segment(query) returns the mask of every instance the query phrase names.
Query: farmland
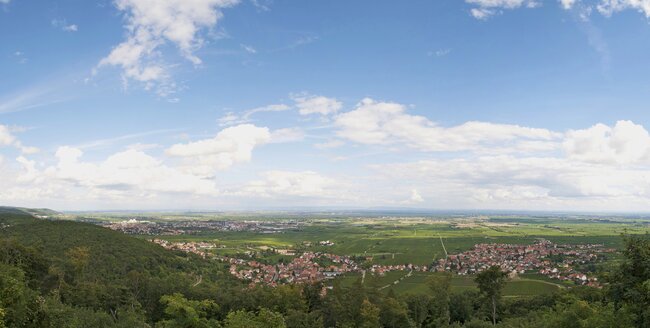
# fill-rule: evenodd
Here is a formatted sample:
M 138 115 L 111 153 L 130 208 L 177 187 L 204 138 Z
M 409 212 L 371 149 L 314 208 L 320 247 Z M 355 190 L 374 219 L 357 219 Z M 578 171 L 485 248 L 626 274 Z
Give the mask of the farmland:
M 172 241 L 204 241 L 213 242 L 224 247 L 218 251 L 223 254 L 234 254 L 254 248 L 264 246 L 279 248 L 301 248 L 304 243 L 312 243 L 310 250 L 343 255 L 372 257 L 374 262 L 387 265 L 411 263 L 418 265 L 426 265 L 437 259 L 444 257 L 443 243 L 448 253 L 456 253 L 468 250 L 474 245 L 480 243 L 496 243 L 529 244 L 542 237 L 556 243 L 601 243 L 609 247 L 619 248 L 622 244 L 621 233 L 644 233 L 649 230 L 648 222 L 630 221 L 621 221 L 602 223 L 596 223 L 590 220 L 573 220 L 568 223 L 560 219 L 552 221 L 546 220 L 539 222 L 533 219 L 519 219 L 513 223 L 495 223 L 491 220 L 483 219 L 463 219 L 460 223 L 453 220 L 430 220 L 419 218 L 385 218 L 383 219 L 368 219 L 360 221 L 351 219 L 314 220 L 301 229 L 291 230 L 270 234 L 242 231 L 233 232 L 205 231 L 190 235 L 162 236 L 162 238 Z M 323 240 L 331 240 L 335 245 L 323 247 L 316 244 Z
M 391 272 L 382 277 L 364 280 L 364 287 L 369 288 L 382 288 L 381 291 L 386 292 L 392 291 L 398 294 L 421 294 L 430 292 L 426 282 L 429 277 L 438 273 L 420 272 L 413 273 L 410 277 L 403 272 Z M 504 297 L 517 297 L 544 294 L 551 293 L 565 287 L 559 284 L 542 280 L 537 277 L 531 277 L 526 276 L 509 281 L 504 288 Z M 478 290 L 472 276 L 463 276 L 453 275 L 451 282 L 451 286 L 452 292 L 459 292 L 467 290 Z M 342 286 L 349 287 L 356 281 L 361 278 L 359 274 L 351 274 L 339 278 Z
M 290 262 L 302 252 L 330 254 L 353 259 L 362 268 L 412 265 L 421 268 L 409 274 L 405 269 L 389 270 L 379 275 L 367 274 L 363 280 L 365 288 L 380 288 L 382 292 L 409 293 L 427 293 L 426 278 L 437 273 L 421 271 L 448 255 L 466 252 L 478 244 L 506 244 L 529 245 L 543 239 L 555 244 L 600 244 L 608 248 L 620 249 L 623 243 L 622 234 L 646 234 L 650 228 L 650 219 L 645 217 L 615 216 L 610 217 L 565 215 L 549 216 L 514 215 L 456 215 L 452 216 L 436 215 L 423 216 L 395 215 L 346 215 L 305 214 L 301 215 L 263 214 L 238 215 L 210 214 L 155 214 L 113 214 L 93 214 L 92 221 L 149 240 L 155 238 L 171 244 L 190 243 L 206 243 L 215 246 L 210 248 L 209 253 L 221 258 L 233 258 L 273 265 Z M 504 290 L 505 296 L 513 297 L 548 293 L 573 284 L 531 273 L 527 273 L 510 280 Z M 476 288 L 472 276 L 453 275 L 452 291 L 472 290 Z M 327 284 L 338 283 L 349 285 L 362 277 L 361 272 L 353 270 L 333 280 L 328 280 Z M 615 262 L 619 255 L 615 253 L 608 253 L 591 266 L 589 271 L 597 271 Z M 170 234 L 159 234 L 150 228 L 163 225 Z M 190 225 L 191 230 L 183 230 Z

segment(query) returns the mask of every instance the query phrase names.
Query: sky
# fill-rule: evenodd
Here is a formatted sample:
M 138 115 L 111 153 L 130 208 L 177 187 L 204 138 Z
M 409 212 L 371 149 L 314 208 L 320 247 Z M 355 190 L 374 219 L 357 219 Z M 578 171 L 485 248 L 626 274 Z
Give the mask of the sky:
M 305 208 L 351 208 L 479 209 L 650 212 L 650 0 L 412 0 L 399 2 L 378 0 L 293 0 L 0 0 L 0 204 L 66 210 L 251 210 Z

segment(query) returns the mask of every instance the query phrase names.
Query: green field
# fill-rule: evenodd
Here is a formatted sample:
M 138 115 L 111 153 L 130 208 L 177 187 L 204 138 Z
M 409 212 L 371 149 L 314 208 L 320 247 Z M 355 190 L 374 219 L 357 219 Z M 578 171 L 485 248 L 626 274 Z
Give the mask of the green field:
M 314 245 L 323 240 L 334 241 L 334 246 L 313 246 L 304 250 L 326 252 L 342 255 L 372 257 L 375 264 L 404 264 L 427 265 L 445 255 L 441 240 L 450 254 L 462 252 L 471 249 L 476 243 L 506 243 L 529 244 L 542 237 L 556 243 L 602 243 L 609 247 L 619 248 L 622 244 L 621 233 L 644 233 L 649 231 L 647 223 L 630 222 L 596 223 L 589 220 L 567 222 L 546 220 L 540 223 L 535 220 L 525 223 L 520 219 L 514 223 L 496 223 L 482 221 L 477 223 L 457 224 L 451 221 L 398 219 L 348 220 L 318 220 L 300 230 L 271 234 L 264 234 L 252 232 L 229 232 L 207 231 L 191 235 L 165 236 L 159 237 L 173 241 L 210 241 L 226 248 L 218 252 L 226 256 L 265 246 L 280 248 L 300 248 L 304 241 Z
M 371 277 L 367 275 L 363 285 L 367 288 L 381 288 L 381 292 L 387 292 L 392 289 L 396 294 L 404 294 L 408 293 L 412 294 L 429 293 L 427 285 L 427 278 L 437 273 L 415 272 L 409 277 L 406 272 L 398 271 L 394 271 L 380 277 Z M 565 287 L 557 283 L 531 277 L 525 276 L 509 281 L 506 285 L 503 292 L 505 297 L 518 297 L 551 293 Z M 466 290 L 477 290 L 473 276 L 465 276 L 453 275 L 451 283 L 452 292 L 460 292 Z M 349 274 L 338 278 L 342 287 L 349 287 L 356 281 L 361 278 L 361 274 Z M 389 287 L 383 288 L 382 287 L 389 285 Z M 403 280 L 398 280 L 403 276 Z M 399 281 L 396 285 L 394 281 Z
M 470 250 L 476 243 L 491 243 L 530 244 L 541 238 L 560 244 L 599 244 L 618 249 L 623 245 L 622 234 L 648 233 L 650 220 L 637 218 L 545 217 L 491 217 L 447 219 L 433 218 L 325 218 L 309 219 L 304 227 L 273 234 L 250 232 L 234 232 L 202 231 L 197 234 L 159 237 L 173 241 L 206 241 L 215 243 L 221 247 L 214 250 L 216 254 L 228 256 L 240 256 L 244 253 L 256 252 L 256 259 L 276 264 L 279 260 L 290 261 L 291 257 L 260 252 L 262 247 L 289 248 L 304 251 L 322 252 L 359 257 L 370 260 L 359 260 L 368 264 L 392 265 L 397 264 L 431 265 L 435 260 L 445 257 L 445 247 L 448 254 L 454 254 Z M 395 271 L 379 277 L 366 276 L 364 283 L 367 288 L 381 288 L 382 293 L 393 290 L 397 294 L 412 293 L 428 293 L 426 278 L 433 273 L 416 272 L 405 278 L 407 272 Z M 536 274 L 527 274 L 508 283 L 503 293 L 506 297 L 516 297 L 549 293 L 571 285 Z M 454 292 L 476 289 L 472 276 L 453 276 L 452 289 Z M 344 286 L 349 286 L 362 276 L 359 274 L 350 274 L 336 279 Z M 621 255 L 613 253 L 607 255 L 607 262 L 597 264 L 599 268 L 614 265 Z M 318 242 L 325 240 L 334 241 L 334 246 L 317 246 Z M 304 243 L 312 243 L 307 248 Z

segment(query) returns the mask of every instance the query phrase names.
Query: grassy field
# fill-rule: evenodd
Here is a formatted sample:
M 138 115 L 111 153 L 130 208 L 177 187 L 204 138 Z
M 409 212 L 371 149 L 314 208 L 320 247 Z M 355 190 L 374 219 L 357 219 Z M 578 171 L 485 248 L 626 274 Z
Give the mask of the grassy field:
M 392 289 L 397 294 L 402 294 L 409 293 L 413 294 L 428 293 L 427 278 L 437 273 L 419 272 L 414 272 L 411 276 L 407 276 L 407 272 L 395 271 L 380 277 L 373 277 L 368 274 L 364 280 L 364 286 L 369 289 L 374 288 L 379 289 L 383 292 L 388 292 Z M 542 279 L 538 279 L 534 276 L 525 275 L 520 278 L 516 278 L 508 282 L 504 288 L 503 292 L 505 297 L 518 297 L 551 293 L 565 287 L 560 284 Z M 452 292 L 460 292 L 466 290 L 478 290 L 475 283 L 473 276 L 465 276 L 453 275 L 451 283 Z M 361 274 L 350 274 L 338 278 L 342 287 L 349 287 L 356 281 L 361 278 Z

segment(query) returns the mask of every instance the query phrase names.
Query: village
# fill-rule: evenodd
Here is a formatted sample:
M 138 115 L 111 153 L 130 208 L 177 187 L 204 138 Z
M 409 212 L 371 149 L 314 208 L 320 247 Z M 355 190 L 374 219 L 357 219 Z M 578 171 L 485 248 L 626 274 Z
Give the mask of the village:
M 564 281 L 571 281 L 578 285 L 586 285 L 594 287 L 600 287 L 598 279 L 583 272 L 578 271 L 577 266 L 594 263 L 603 257 L 599 254 L 615 252 L 610 248 L 605 248 L 600 244 L 568 245 L 558 245 L 546 240 L 540 240 L 530 245 L 508 244 L 476 244 L 472 250 L 457 254 L 452 254 L 429 265 L 400 264 L 392 265 L 384 265 L 374 264 L 367 266 L 362 265 L 349 256 L 306 251 L 297 256 L 295 250 L 262 248 L 281 255 L 296 256 L 288 263 L 267 264 L 260 260 L 239 258 L 216 255 L 210 250 L 219 247 L 213 243 L 205 242 L 171 242 L 160 239 L 151 240 L 167 249 L 183 251 L 230 264 L 229 272 L 238 279 L 249 281 L 253 284 L 261 284 L 275 286 L 282 284 L 313 283 L 334 278 L 345 273 L 362 272 L 382 276 L 391 271 L 450 272 L 460 275 L 476 274 L 492 266 L 498 266 L 512 278 L 519 274 L 536 272 L 549 278 Z M 332 241 L 320 241 L 318 245 L 333 245 Z M 370 260 L 368 256 L 361 260 Z
M 445 259 L 439 259 L 433 269 L 435 271 L 447 271 L 461 275 L 476 274 L 492 266 L 499 266 L 503 272 L 510 272 L 512 276 L 529 272 L 536 272 L 550 278 L 565 281 L 571 281 L 579 285 L 587 285 L 595 287 L 599 287 L 598 279 L 577 270 L 576 266 L 593 263 L 599 260 L 599 254 L 615 252 L 610 248 L 604 248 L 602 244 L 566 245 L 558 245 L 547 240 L 541 239 L 531 245 L 509 244 L 494 243 L 490 244 L 476 244 L 472 250 L 454 255 L 450 255 Z
M 103 223 L 102 226 L 127 234 L 138 235 L 179 235 L 186 234 L 191 235 L 209 231 L 253 232 L 265 234 L 274 234 L 289 230 L 299 230 L 306 223 L 293 220 L 273 221 L 245 220 L 213 220 L 203 221 L 199 220 L 167 221 L 150 221 L 140 218 L 131 218 L 118 222 L 113 222 Z

